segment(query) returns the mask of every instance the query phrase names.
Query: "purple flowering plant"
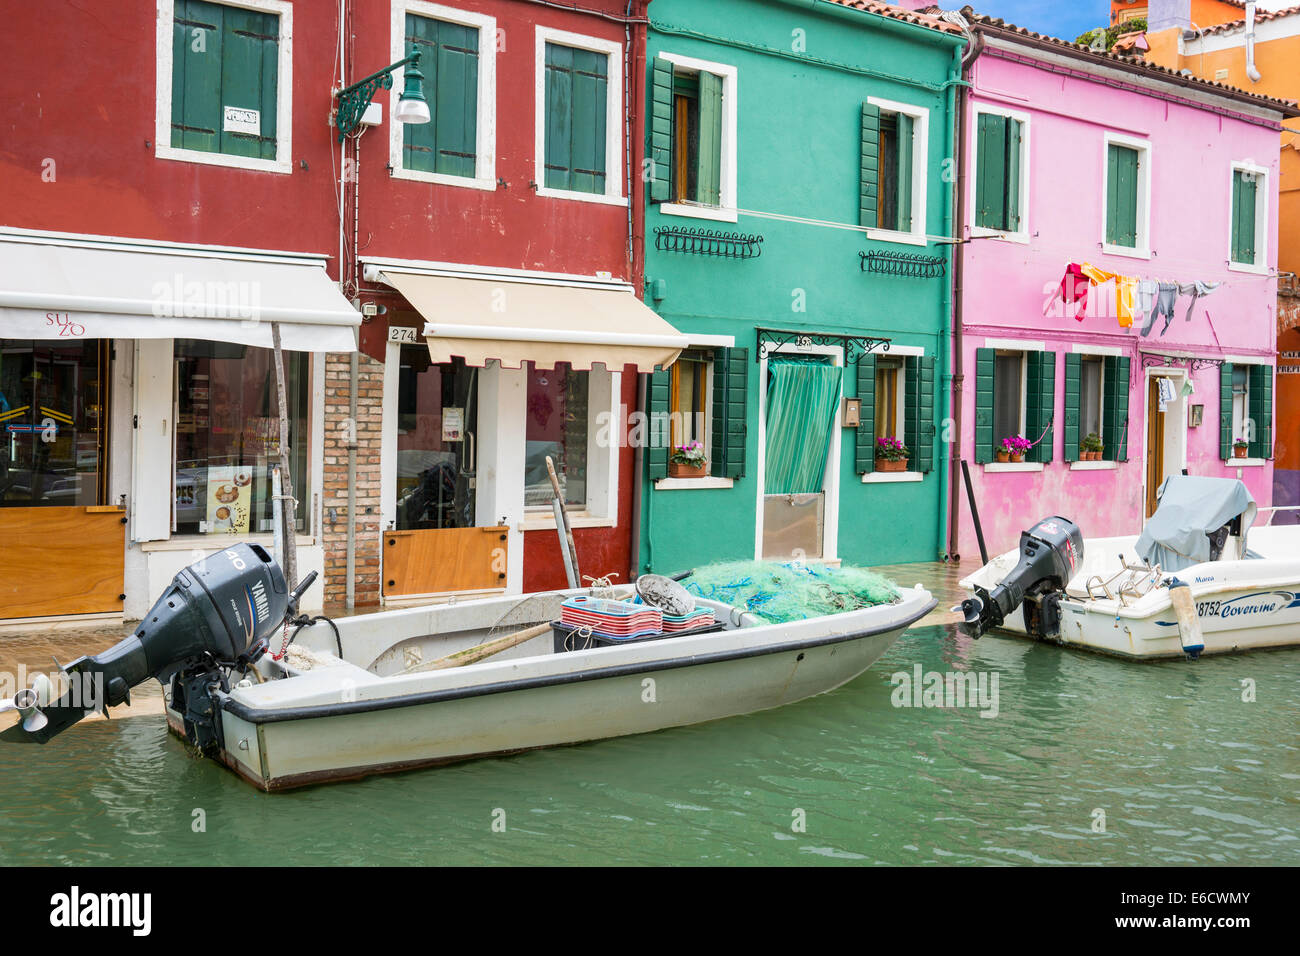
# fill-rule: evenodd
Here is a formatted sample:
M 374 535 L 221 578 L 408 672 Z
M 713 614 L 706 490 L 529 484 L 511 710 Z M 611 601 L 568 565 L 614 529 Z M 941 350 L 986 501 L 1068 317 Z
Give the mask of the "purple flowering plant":
M 1001 443 L 1001 449 L 1011 454 L 1018 454 L 1023 455 L 1032 447 L 1032 443 L 1022 435 L 1017 434 L 1003 439 Z
M 898 437 L 879 437 L 876 442 L 876 457 L 888 461 L 906 460 L 910 455 L 910 451 Z
M 673 445 L 670 461 L 674 463 L 698 467 L 704 464 L 706 459 L 706 455 L 702 442 L 692 441 L 681 445 Z

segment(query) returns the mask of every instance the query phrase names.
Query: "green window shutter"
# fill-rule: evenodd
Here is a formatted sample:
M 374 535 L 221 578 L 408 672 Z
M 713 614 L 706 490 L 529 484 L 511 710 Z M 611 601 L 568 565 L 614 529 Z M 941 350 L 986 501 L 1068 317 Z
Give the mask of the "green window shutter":
M 651 111 L 649 121 L 651 176 L 649 187 L 651 202 L 668 202 L 671 194 L 673 108 L 673 63 L 656 57 L 653 61 L 651 83 Z
M 855 466 L 857 474 L 865 474 L 874 472 L 875 442 L 875 393 L 876 357 L 873 353 L 860 356 L 857 365 L 857 396 L 860 402 L 860 418 L 855 437 Z
M 1108 150 L 1107 167 L 1107 206 L 1106 241 L 1111 244 L 1128 247 L 1136 247 L 1138 160 L 1138 151 L 1111 143 Z
M 229 106 L 259 110 L 261 131 L 258 135 L 220 131 L 220 153 L 258 158 L 274 158 L 276 137 L 276 98 L 278 79 L 278 16 L 234 7 L 227 7 L 224 12 L 221 52 L 220 106 L 216 118 L 219 131 L 224 121 L 224 107 Z
M 479 47 L 479 30 L 408 13 L 406 20 L 406 40 L 408 48 L 422 53 L 421 67 L 432 120 L 426 124 L 405 124 L 403 128 L 403 168 L 456 176 L 472 177 L 476 174 Z
M 1054 449 L 1054 427 L 1048 427 L 1054 415 L 1055 375 L 1055 351 L 1042 351 L 1029 353 L 1026 390 L 1026 438 L 1039 442 L 1030 451 L 1027 460 L 1049 464 L 1053 459 Z
M 976 226 L 992 229 L 1006 229 L 1005 213 L 1007 188 L 1006 148 L 1007 134 L 1006 130 L 1007 122 L 1005 117 L 987 113 L 979 115 L 977 131 L 976 208 Z
M 862 105 L 861 120 L 860 216 L 860 226 L 874 228 L 878 225 L 879 176 L 880 109 L 864 101 Z
M 1248 453 L 1252 458 L 1272 459 L 1273 367 L 1266 365 L 1252 365 L 1249 370 L 1249 411 L 1254 424 L 1253 437 Z
M 910 470 L 925 473 L 933 471 L 935 426 L 934 417 L 934 356 L 910 356 L 905 359 L 905 377 L 904 442 L 911 452 Z
M 714 373 L 712 396 L 712 474 L 718 477 L 739 478 L 744 476 L 745 468 L 747 424 L 746 420 L 747 408 L 748 348 L 723 348 L 715 350 Z
M 976 401 L 974 434 L 976 463 L 988 463 L 994 460 L 994 442 L 993 429 L 995 350 L 990 348 L 978 348 L 976 352 Z
M 1129 375 L 1129 356 L 1109 356 L 1104 359 L 1103 366 L 1104 381 L 1102 433 L 1105 460 L 1128 461 Z
M 648 441 L 646 456 L 649 481 L 653 482 L 667 477 L 671 431 L 669 423 L 671 392 L 671 370 L 657 370 L 649 374 L 647 393 L 647 413 L 649 418 Z
M 1236 263 L 1255 264 L 1256 260 L 1255 240 L 1256 230 L 1256 214 L 1257 182 L 1253 175 L 1239 170 L 1233 173 L 1232 258 Z
M 720 191 L 723 78 L 702 70 L 699 75 L 699 141 L 697 157 L 698 202 L 718 207 L 721 201 Z
M 604 54 L 548 43 L 546 47 L 545 148 L 545 184 L 548 188 L 602 194 L 606 187 L 606 113 L 608 89 L 608 57 Z
M 1065 461 L 1072 462 L 1079 460 L 1081 408 L 1081 356 L 1076 353 L 1066 353 L 1065 360 L 1063 442 L 1064 440 L 1063 456 Z
M 1016 231 L 1020 228 L 1021 146 L 1023 126 L 1022 122 L 1009 119 L 1006 123 L 1006 151 L 1005 155 L 1006 185 L 1004 215 L 1005 228 L 1010 231 Z
M 1233 457 L 1233 439 L 1237 436 L 1232 435 L 1233 421 L 1233 405 L 1232 386 L 1233 364 L 1226 362 L 1220 366 L 1219 394 L 1220 412 L 1220 459 L 1227 461 Z
M 547 188 L 568 190 L 573 188 L 572 136 L 573 106 L 573 48 L 547 43 L 546 47 L 545 148 L 545 163 L 544 183 Z
M 898 161 L 898 183 L 897 218 L 896 229 L 900 231 L 912 231 L 912 195 L 915 119 L 899 112 L 897 119 Z
M 173 98 L 171 143 L 173 147 L 215 152 L 220 150 L 223 120 L 221 80 L 223 63 L 224 16 L 227 8 L 211 3 L 190 0 L 175 4 L 173 47 Z

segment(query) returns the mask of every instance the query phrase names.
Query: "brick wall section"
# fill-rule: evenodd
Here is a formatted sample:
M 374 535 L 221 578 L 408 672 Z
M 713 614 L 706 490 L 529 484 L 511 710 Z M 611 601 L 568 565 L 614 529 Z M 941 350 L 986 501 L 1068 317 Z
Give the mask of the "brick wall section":
M 1291 276 L 1279 279 L 1278 296 L 1278 324 L 1279 334 L 1291 329 L 1300 327 L 1300 278 Z
M 355 607 L 375 607 L 380 601 L 380 511 L 380 462 L 384 364 L 360 352 L 358 362 L 355 569 Z M 324 467 L 322 518 L 325 571 L 325 609 L 337 611 L 346 607 L 347 557 L 348 452 L 346 427 L 350 400 L 350 356 L 345 353 L 331 353 L 326 356 L 325 380 Z

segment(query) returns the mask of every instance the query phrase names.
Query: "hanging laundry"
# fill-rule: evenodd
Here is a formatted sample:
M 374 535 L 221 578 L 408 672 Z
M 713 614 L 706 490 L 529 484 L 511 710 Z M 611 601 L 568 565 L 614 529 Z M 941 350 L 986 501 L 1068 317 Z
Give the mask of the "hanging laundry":
M 1166 319 L 1160 333 L 1163 337 L 1174 317 L 1179 288 L 1177 283 L 1161 282 L 1158 285 L 1158 296 L 1155 308 L 1150 316 L 1153 321 L 1157 314 L 1163 314 Z
M 1133 318 L 1137 308 L 1138 278 L 1100 270 L 1088 263 L 1081 263 L 1081 270 L 1096 284 L 1102 284 L 1113 279 L 1116 287 L 1116 309 L 1119 325 L 1123 328 L 1132 328 Z
M 1084 320 L 1088 297 L 1090 281 L 1078 263 L 1070 263 L 1066 265 L 1065 272 L 1056 295 L 1048 304 L 1049 310 L 1058 298 L 1065 304 L 1067 315 L 1072 314 L 1079 322 Z
M 1139 281 L 1138 296 L 1139 314 L 1146 317 L 1140 334 L 1144 337 L 1150 334 L 1157 312 L 1157 300 L 1159 285 L 1155 280 L 1144 279 Z
M 1222 282 L 1206 282 L 1198 280 L 1190 283 L 1179 284 L 1178 290 L 1181 295 L 1190 296 L 1192 300 L 1188 307 L 1185 317 L 1186 321 L 1190 321 L 1193 310 L 1198 299 L 1209 295 L 1221 286 Z
M 1163 413 L 1166 409 L 1168 404 L 1176 400 L 1177 392 L 1173 379 L 1162 377 L 1157 379 L 1159 403 L 1159 410 Z

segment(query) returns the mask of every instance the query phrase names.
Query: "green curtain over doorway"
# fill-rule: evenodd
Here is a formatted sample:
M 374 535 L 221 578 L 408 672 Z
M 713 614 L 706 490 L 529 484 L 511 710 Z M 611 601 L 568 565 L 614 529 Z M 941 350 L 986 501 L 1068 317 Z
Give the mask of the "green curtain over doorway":
M 843 369 L 823 361 L 777 357 L 770 362 L 767 392 L 765 460 L 765 494 L 802 494 L 822 491 L 827 458 L 840 399 Z

